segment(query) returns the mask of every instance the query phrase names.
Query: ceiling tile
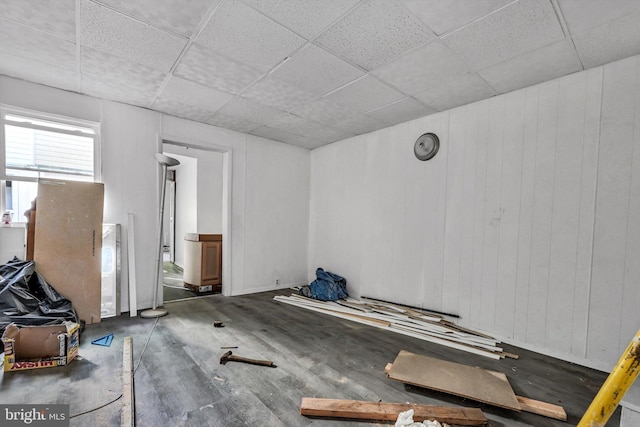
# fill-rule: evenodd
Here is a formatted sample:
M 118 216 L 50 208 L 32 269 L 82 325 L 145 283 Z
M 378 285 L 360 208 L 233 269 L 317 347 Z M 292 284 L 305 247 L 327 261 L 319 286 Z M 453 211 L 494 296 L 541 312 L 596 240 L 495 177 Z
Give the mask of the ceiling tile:
M 221 4 L 196 39 L 198 43 L 235 60 L 251 66 L 261 71 L 266 72 L 282 61 L 306 42 L 306 40 L 249 7 L 237 1 L 231 0 L 223 0 Z
M 578 34 L 586 30 L 615 19 L 640 12 L 640 2 L 636 0 L 608 0 L 604 1 L 598 0 L 558 0 L 559 5 L 568 27 L 569 31 L 574 35 Z
M 302 135 L 304 132 L 303 128 L 308 128 L 313 125 L 310 121 L 306 119 L 296 115 L 285 113 L 267 122 L 266 125 L 269 127 L 277 129 L 283 129 L 293 133 Z M 316 124 L 315 126 L 318 127 L 322 125 Z
M 262 104 L 284 111 L 288 111 L 300 105 L 312 100 L 316 95 L 297 87 L 294 85 L 275 78 L 270 75 L 250 87 L 246 92 L 242 93 L 242 96 Z
M 204 122 L 210 117 L 212 116 L 213 112 L 196 106 L 187 104 L 164 98 L 157 98 L 150 107 L 154 110 L 174 116 L 183 118 L 195 121 Z
M 348 132 L 328 126 L 326 126 L 311 134 L 313 137 L 318 139 L 326 143 L 330 143 L 343 140 L 352 137 L 356 135 L 355 133 Z
M 265 124 L 270 120 L 284 113 L 277 109 L 265 106 L 251 100 L 237 97 L 224 105 L 218 112 L 226 116 L 240 118 L 254 123 Z
M 244 0 L 244 2 L 297 33 L 309 39 L 316 35 L 334 21 L 356 4 L 360 0 L 333 0 L 311 1 L 271 0 Z
M 571 41 L 567 39 L 492 66 L 478 72 L 498 93 L 503 93 L 518 89 L 566 75 L 581 70 L 582 66 Z
M 34 60 L 23 58 L 6 53 L 2 53 L 0 63 L 0 74 L 41 84 L 66 90 L 78 92 L 81 90 L 77 73 L 68 69 L 56 67 L 55 65 L 41 63 Z
M 267 123 L 267 126 L 271 128 L 280 129 L 299 135 L 304 135 L 327 142 L 333 142 L 340 139 L 344 139 L 355 135 L 354 134 L 325 125 L 291 114 L 284 114 Z
M 295 114 L 319 122 L 329 124 L 333 124 L 344 120 L 350 117 L 354 117 L 358 115 L 354 110 L 348 107 L 332 101 L 326 98 L 321 98 L 289 110 Z
M 366 133 L 387 127 L 390 125 L 382 121 L 363 114 L 352 117 L 339 121 L 334 124 L 334 127 L 357 135 Z
M 578 35 L 573 36 L 574 43 L 579 56 L 585 68 L 589 68 L 628 57 L 640 53 L 640 14 L 634 14 L 612 21 L 607 22 L 584 32 Z
M 145 66 L 129 62 L 122 58 L 85 47 L 81 51 L 81 69 L 83 90 L 92 95 L 118 101 L 147 107 L 151 104 L 165 77 L 163 73 Z
M 174 0 L 97 0 L 101 3 L 109 6 L 125 14 L 141 20 L 152 25 L 171 31 L 186 37 L 190 37 L 194 32 L 209 9 L 211 7 L 217 4 L 221 0 L 193 0 L 178 2 Z
M 241 117 L 229 115 L 218 111 L 211 117 L 207 121 L 207 123 L 220 127 L 233 130 L 240 132 L 247 133 L 257 128 L 262 126 L 262 124 L 256 123 Z
M 196 44 L 192 44 L 176 68 L 174 74 L 202 84 L 211 87 L 233 94 L 238 94 L 259 78 L 262 73 L 246 65 L 228 59 L 221 55 L 212 52 Z
M 0 52 L 7 53 L 18 57 L 56 66 L 57 68 L 66 70 L 70 72 L 75 72 L 77 63 L 76 56 L 76 47 L 75 43 L 31 28 L 5 19 L 0 18 Z M 6 61 L 9 58 L 1 58 Z
M 407 97 L 372 111 L 367 112 L 367 115 L 378 119 L 389 124 L 396 124 L 405 122 L 437 112 L 435 109 L 428 107 L 411 97 Z
M 272 128 L 265 126 L 263 126 L 251 131 L 250 134 L 273 140 L 279 141 L 306 148 L 311 149 L 327 144 L 322 141 L 298 135 L 292 133 L 285 130 Z
M 371 0 L 361 5 L 315 40 L 318 44 L 337 54 L 341 57 L 368 70 L 373 69 L 397 57 L 410 50 L 426 43 L 434 37 L 427 27 L 397 1 L 393 0 Z
M 409 94 L 413 94 L 424 90 L 430 87 L 435 83 L 443 83 L 464 75 L 470 71 L 465 62 L 440 41 L 435 41 L 414 50 L 399 58 L 374 70 L 371 74 Z
M 0 10 L 0 17 L 10 19 L 34 28 L 60 36 L 68 39 L 75 40 L 76 33 L 75 10 L 75 0 L 59 0 L 55 1 L 29 0 L 2 0 Z
M 471 1 L 467 0 L 401 0 L 403 4 L 431 28 L 437 35 L 441 35 L 449 31 L 456 29 L 496 10 L 514 1 L 515 0 L 475 0 Z
M 82 76 L 81 84 L 82 92 L 88 95 L 99 98 L 119 102 L 136 106 L 149 106 L 153 101 L 156 92 L 140 87 L 133 89 L 134 84 L 120 85 L 114 84 L 101 79 L 97 79 L 86 76 Z
M 443 85 L 437 85 L 430 89 L 414 95 L 413 96 L 438 111 L 442 111 L 490 97 L 497 93 L 483 80 L 476 74 L 469 74 L 461 78 L 449 82 Z
M 204 121 L 208 118 L 221 107 L 232 99 L 233 95 L 186 80 L 173 76 L 169 80 L 153 104 L 152 108 L 185 118 L 189 118 L 198 121 Z
M 201 108 L 215 111 L 231 100 L 234 96 L 230 94 L 211 88 L 174 76 L 172 76 L 160 93 L 158 97 L 162 99 L 171 100 L 185 104 L 188 103 Z
M 81 0 L 80 43 L 84 45 L 125 59 L 155 69 L 168 72 L 180 54 L 187 42 L 186 39 L 158 29 L 87 0 Z
M 314 94 L 323 95 L 364 75 L 364 72 L 323 49 L 310 44 L 297 52 L 271 74 L 275 78 L 292 83 Z
M 384 84 L 372 77 L 367 75 L 362 78 L 343 87 L 327 95 L 326 98 L 334 102 L 341 104 L 350 108 L 356 113 L 363 113 L 402 98 L 406 96 L 401 93 Z
M 527 0 L 513 3 L 442 38 L 445 43 L 456 53 L 462 56 L 473 70 L 478 70 L 514 57 L 563 39 L 564 34 L 552 5 L 548 0 Z

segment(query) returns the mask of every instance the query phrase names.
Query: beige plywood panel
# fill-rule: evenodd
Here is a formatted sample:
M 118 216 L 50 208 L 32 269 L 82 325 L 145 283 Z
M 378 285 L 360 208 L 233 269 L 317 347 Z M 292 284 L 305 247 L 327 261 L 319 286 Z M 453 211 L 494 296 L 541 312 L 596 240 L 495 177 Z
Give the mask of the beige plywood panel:
M 34 259 L 37 272 L 42 275 L 49 284 L 71 301 L 80 318 L 87 323 L 99 323 L 101 318 L 101 255 L 104 185 L 99 183 L 76 182 L 53 180 L 40 180 L 38 184 L 37 212 L 35 230 Z
M 467 398 L 505 408 L 520 411 L 521 407 L 505 375 L 501 373 L 489 371 L 483 369 L 415 354 L 402 350 L 397 356 L 389 373 L 389 378 L 410 384 Z

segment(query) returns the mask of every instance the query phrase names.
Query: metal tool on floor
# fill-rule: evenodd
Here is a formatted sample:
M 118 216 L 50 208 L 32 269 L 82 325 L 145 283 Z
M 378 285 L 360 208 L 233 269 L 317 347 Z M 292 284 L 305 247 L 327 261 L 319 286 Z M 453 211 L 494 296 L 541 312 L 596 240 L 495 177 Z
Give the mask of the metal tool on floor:
M 239 362 L 257 365 L 271 367 L 277 367 L 272 361 L 251 359 L 243 357 L 233 355 L 231 351 L 227 351 L 229 352 L 224 353 L 220 359 L 220 363 L 224 365 L 228 362 L 231 361 Z

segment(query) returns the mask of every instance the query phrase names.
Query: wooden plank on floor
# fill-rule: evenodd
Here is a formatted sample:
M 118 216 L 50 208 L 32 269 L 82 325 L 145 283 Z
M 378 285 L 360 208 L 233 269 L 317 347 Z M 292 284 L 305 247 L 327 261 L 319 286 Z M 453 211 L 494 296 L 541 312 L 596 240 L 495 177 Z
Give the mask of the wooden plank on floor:
M 128 336 L 124 338 L 123 353 L 123 372 L 122 376 L 123 392 L 123 402 L 121 412 L 121 427 L 131 427 L 135 426 L 135 403 L 133 377 L 133 359 L 132 338 Z
M 545 402 L 535 400 L 520 396 L 516 396 L 522 410 L 528 412 L 556 419 L 563 421 L 567 421 L 567 415 L 563 407 Z
M 501 373 L 487 371 L 478 367 L 474 367 L 415 354 L 402 350 L 396 358 L 388 374 L 389 378 L 413 385 L 443 392 L 504 408 L 520 411 L 520 405 L 505 375 Z
M 302 415 L 308 416 L 383 421 L 395 421 L 400 413 L 410 409 L 414 410 L 413 420 L 419 422 L 426 420 L 431 420 L 464 426 L 478 426 L 487 424 L 487 419 L 479 408 L 463 408 L 401 403 L 394 403 L 348 400 L 311 398 L 304 397 L 302 401 L 300 411 Z

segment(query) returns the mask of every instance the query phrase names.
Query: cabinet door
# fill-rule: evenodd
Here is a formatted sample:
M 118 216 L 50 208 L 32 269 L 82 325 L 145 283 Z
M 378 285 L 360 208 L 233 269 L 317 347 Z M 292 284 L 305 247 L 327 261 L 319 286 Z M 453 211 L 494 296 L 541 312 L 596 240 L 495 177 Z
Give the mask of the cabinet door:
M 202 281 L 208 284 L 217 284 L 221 283 L 222 246 L 222 242 L 218 241 L 214 241 L 210 242 L 202 242 Z

